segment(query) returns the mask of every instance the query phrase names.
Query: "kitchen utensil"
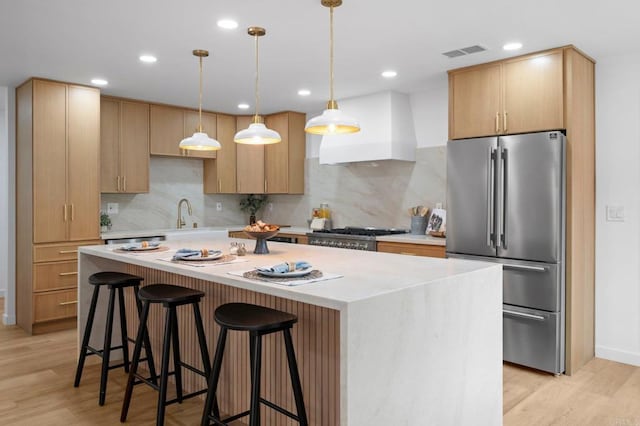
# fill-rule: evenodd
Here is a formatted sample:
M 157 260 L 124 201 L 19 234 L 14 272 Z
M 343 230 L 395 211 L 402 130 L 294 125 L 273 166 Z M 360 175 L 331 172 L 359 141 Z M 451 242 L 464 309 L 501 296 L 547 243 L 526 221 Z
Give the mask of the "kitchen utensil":
M 420 216 L 424 216 L 426 217 L 429 211 L 429 208 L 423 206 L 420 211 L 419 214 Z

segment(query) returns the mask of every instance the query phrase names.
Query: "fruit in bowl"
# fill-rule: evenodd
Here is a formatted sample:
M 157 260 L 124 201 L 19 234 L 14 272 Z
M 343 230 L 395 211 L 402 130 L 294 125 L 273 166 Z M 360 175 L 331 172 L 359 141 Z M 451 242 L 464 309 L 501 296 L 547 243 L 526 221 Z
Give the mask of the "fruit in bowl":
M 255 254 L 264 254 L 269 253 L 269 251 L 266 244 L 266 240 L 274 236 L 278 233 L 279 229 L 278 225 L 267 224 L 261 221 L 257 221 L 255 224 L 247 226 L 244 229 L 245 234 L 246 234 L 252 238 L 256 239 L 256 245 L 254 251 Z
M 280 228 L 276 225 L 271 224 L 267 224 L 263 222 L 259 219 L 258 221 L 251 225 L 247 225 L 244 229 L 245 232 L 251 232 L 255 233 L 266 232 L 276 231 Z

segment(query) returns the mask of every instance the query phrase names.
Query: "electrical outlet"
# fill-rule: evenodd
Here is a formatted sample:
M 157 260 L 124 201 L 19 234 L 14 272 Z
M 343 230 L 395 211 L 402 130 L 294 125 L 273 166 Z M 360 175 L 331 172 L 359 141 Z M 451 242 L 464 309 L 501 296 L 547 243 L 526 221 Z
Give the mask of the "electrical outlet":
M 625 222 L 625 215 L 624 206 L 615 206 L 608 205 L 606 208 L 606 220 L 610 222 Z
M 273 203 L 268 203 L 267 208 L 268 206 L 268 211 L 271 212 L 273 211 Z
M 216 202 L 216 211 L 220 212 L 221 211 L 223 210 L 223 206 L 222 202 Z
M 117 203 L 108 203 L 107 206 L 107 213 L 110 214 L 114 214 L 112 215 L 118 214 L 119 204 Z

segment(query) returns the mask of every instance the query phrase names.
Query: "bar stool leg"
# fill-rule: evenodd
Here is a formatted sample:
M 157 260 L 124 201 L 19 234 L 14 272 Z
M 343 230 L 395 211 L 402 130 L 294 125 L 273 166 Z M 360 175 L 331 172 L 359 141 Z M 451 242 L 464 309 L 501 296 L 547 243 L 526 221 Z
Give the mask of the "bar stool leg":
M 252 349 L 252 364 L 251 368 L 252 378 L 252 388 L 250 414 L 250 426 L 260 426 L 260 386 L 261 382 L 260 378 L 261 370 L 261 354 L 262 342 L 260 334 L 252 332 L 250 337 L 253 342 Z
M 141 320 L 140 322 L 144 329 L 144 347 L 147 360 L 147 364 L 149 369 L 150 375 L 150 379 L 153 384 L 157 385 L 157 376 L 155 368 L 155 364 L 152 352 L 148 331 L 145 319 L 144 324 Z M 143 305 L 138 296 L 139 285 L 133 286 L 136 305 L 139 317 L 141 319 L 141 314 L 143 309 Z
M 113 320 L 115 300 L 115 289 L 111 288 L 109 292 L 109 300 L 106 323 L 105 335 L 102 356 L 102 366 L 100 388 L 99 403 L 100 407 L 104 405 L 106 396 L 106 391 L 109 367 L 111 344 L 113 325 Z
M 178 327 L 177 318 L 177 312 L 175 306 L 169 309 L 173 311 L 172 316 L 172 332 L 173 350 L 174 370 L 176 390 L 176 394 L 178 402 L 182 403 L 183 399 L 182 382 L 182 374 L 181 359 L 179 343 Z
M 130 363 L 129 356 L 129 349 L 128 342 L 127 327 L 125 307 L 124 296 L 124 290 L 121 286 L 117 289 L 118 293 L 118 301 L 120 317 L 121 335 L 122 349 L 124 368 L 125 372 L 129 373 L 129 367 Z
M 122 407 L 120 421 L 125 423 L 130 404 L 136 375 L 142 348 L 143 336 L 145 336 L 146 330 L 146 324 L 149 312 L 150 303 L 143 303 L 140 315 L 140 324 L 139 326 L 130 369 Z
M 95 314 L 99 293 L 100 286 L 94 286 L 94 288 L 87 320 L 80 352 L 78 362 L 74 383 L 74 387 L 78 387 L 80 383 L 84 365 L 87 354 L 87 347 L 89 344 L 90 337 L 95 315 Z
M 163 346 L 163 350 L 159 392 L 157 408 L 157 414 L 156 425 L 160 426 L 164 424 L 165 404 L 167 392 L 169 360 L 170 356 L 171 339 L 174 310 L 172 309 L 167 309 L 165 321 L 165 329 Z
M 226 341 L 227 331 L 226 327 L 221 327 L 217 342 L 216 351 L 214 357 L 213 365 L 208 387 L 207 397 L 201 423 L 201 426 L 208 426 L 214 400 L 216 400 L 217 387 L 223 358 Z M 220 418 L 220 414 L 215 412 L 214 412 L 214 416 L 218 421 Z
M 198 303 L 192 304 L 196 328 L 201 354 L 203 365 L 203 369 L 207 378 L 210 378 L 211 374 L 211 363 L 205 335 L 201 313 Z M 220 417 L 219 408 L 216 397 L 213 401 L 213 411 L 215 416 Z
M 283 330 L 284 339 L 290 374 L 293 390 L 296 407 L 300 425 L 303 426 L 307 426 L 308 422 L 303 398 L 302 387 L 300 381 L 296 358 L 289 328 Z

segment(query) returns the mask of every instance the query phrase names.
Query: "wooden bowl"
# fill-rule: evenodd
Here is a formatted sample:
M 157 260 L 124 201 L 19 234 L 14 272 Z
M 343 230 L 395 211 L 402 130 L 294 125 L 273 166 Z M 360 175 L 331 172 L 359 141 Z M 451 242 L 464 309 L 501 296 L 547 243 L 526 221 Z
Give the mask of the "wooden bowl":
M 243 230 L 244 233 L 250 237 L 256 239 L 256 243 L 253 254 L 268 254 L 269 252 L 266 242 L 266 240 L 274 236 L 279 232 L 279 228 L 269 231 L 260 232 L 250 231 Z

